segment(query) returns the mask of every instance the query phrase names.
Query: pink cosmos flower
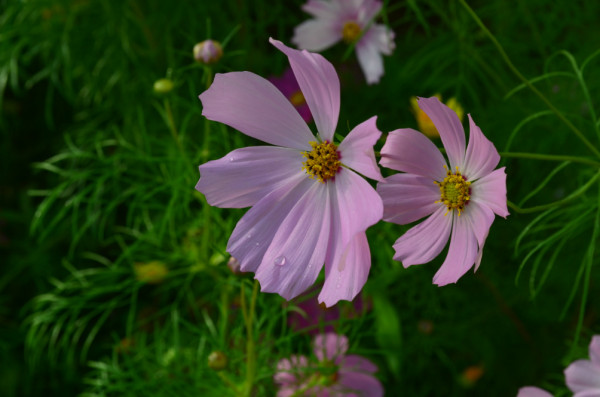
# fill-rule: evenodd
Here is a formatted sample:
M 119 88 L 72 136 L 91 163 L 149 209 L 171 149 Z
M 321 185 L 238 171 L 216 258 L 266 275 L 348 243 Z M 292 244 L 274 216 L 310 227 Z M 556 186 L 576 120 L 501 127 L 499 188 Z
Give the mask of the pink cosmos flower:
M 313 120 L 308 106 L 292 70 L 291 68 L 287 68 L 281 77 L 272 77 L 268 80 L 275 85 L 292 104 L 307 123 Z
M 411 129 L 403 129 L 391 131 L 381 152 L 380 165 L 404 172 L 385 178 L 386 183 L 380 183 L 377 189 L 384 202 L 384 220 L 400 224 L 407 224 L 429 215 L 425 221 L 410 229 L 394 243 L 396 254 L 393 259 L 403 262 L 404 267 L 429 262 L 439 254 L 450 237 L 450 245 L 446 259 L 432 281 L 440 286 L 455 282 L 475 264 L 475 271 L 480 265 L 483 247 L 495 214 L 505 217 L 509 214 L 506 205 L 506 176 L 504 167 L 496 170 L 500 157 L 493 144 L 485 137 L 469 115 L 470 131 L 469 143 L 465 150 L 465 133 L 456 113 L 435 98 L 419 98 L 418 104 L 432 120 L 438 130 L 449 159 L 450 169 L 441 153 L 429 139 L 419 132 Z
M 283 359 L 279 361 L 274 379 L 279 386 L 277 397 L 302 396 L 332 397 L 337 396 L 355 396 L 372 397 L 383 396 L 383 386 L 373 374 L 377 371 L 377 367 L 370 361 L 360 356 L 354 355 L 345 355 L 348 348 L 348 339 L 344 336 L 331 333 L 316 336 L 313 343 L 313 351 L 318 361 L 317 365 L 311 364 L 305 356 L 293 356 L 289 359 Z
M 554 397 L 550 393 L 542 389 L 535 387 L 531 386 L 527 386 L 519 389 L 517 396 L 518 397 Z
M 373 23 L 374 19 L 382 8 L 382 2 L 374 0 L 310 0 L 301 8 L 306 12 L 312 15 L 314 19 L 309 20 L 296 27 L 292 41 L 300 48 L 317 52 L 327 49 L 341 40 L 351 44 L 357 40 L 355 47 L 358 60 L 366 78 L 368 84 L 378 83 L 384 72 L 382 54 L 390 55 L 395 48 L 394 39 L 394 34 L 387 26 Z
M 370 267 L 370 253 L 365 230 L 382 218 L 383 205 L 377 193 L 357 172 L 375 180 L 382 180 L 374 155 L 373 146 L 381 134 L 373 117 L 354 128 L 339 145 L 332 143 L 339 113 L 340 97 L 339 79 L 332 65 L 320 55 L 292 49 L 271 38 L 271 43 L 287 56 L 314 119 L 318 133 L 315 137 L 292 105 L 274 85 L 249 71 L 217 74 L 211 87 L 200 96 L 204 117 L 229 125 L 247 135 L 276 146 L 260 146 L 237 149 L 220 159 L 199 166 L 201 177 L 195 188 L 205 195 L 209 205 L 232 208 L 252 207 L 237 224 L 228 242 L 227 251 L 240 262 L 240 271 L 254 272 L 263 292 L 276 292 L 288 300 L 300 294 L 313 284 L 325 263 L 325 281 L 318 300 L 329 307 L 341 299 L 352 300 L 365 284 Z
M 564 371 L 567 385 L 571 391 L 575 392 L 574 397 L 596 397 L 600 396 L 600 335 L 595 335 L 590 343 L 589 350 L 590 360 L 578 360 L 570 364 Z

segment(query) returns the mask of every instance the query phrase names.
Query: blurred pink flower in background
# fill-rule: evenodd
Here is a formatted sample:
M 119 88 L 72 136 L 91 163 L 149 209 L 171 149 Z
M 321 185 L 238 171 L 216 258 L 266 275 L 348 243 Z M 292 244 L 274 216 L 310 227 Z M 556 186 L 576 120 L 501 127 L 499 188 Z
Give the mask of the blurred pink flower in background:
M 435 97 L 418 99 L 418 103 L 436 126 L 449 159 L 450 167 L 436 146 L 421 133 L 412 129 L 401 129 L 390 132 L 381 152 L 380 165 L 404 172 L 387 177 L 377 188 L 384 202 L 384 220 L 400 224 L 407 224 L 427 216 L 426 220 L 409 230 L 395 242 L 395 260 L 401 261 L 404 267 L 430 262 L 441 252 L 450 237 L 450 245 L 446 259 L 432 280 L 439 286 L 457 282 L 475 263 L 475 271 L 480 265 L 484 244 L 495 215 L 508 216 L 506 192 L 506 176 L 504 167 L 496 170 L 500 157 L 493 144 L 485 137 L 469 115 L 470 131 L 469 143 L 465 150 L 465 133 L 456 113 Z
M 378 83 L 384 72 L 382 54 L 390 56 L 395 48 L 394 39 L 394 33 L 387 26 L 373 23 L 374 19 L 382 9 L 382 2 L 374 0 L 310 0 L 301 7 L 306 12 L 315 17 L 296 27 L 292 41 L 299 48 L 317 52 L 327 49 L 341 40 L 349 44 L 356 42 L 355 47 L 358 60 L 368 84 Z
M 357 355 L 346 355 L 348 348 L 348 338 L 334 333 L 318 334 L 313 341 L 313 351 L 319 363 L 310 363 L 305 356 L 293 356 L 289 359 L 283 359 L 279 361 L 274 379 L 279 386 L 277 397 L 300 396 L 315 396 L 319 397 L 340 396 L 353 396 L 374 397 L 383 396 L 383 387 L 374 374 L 377 370 L 376 366 L 369 360 Z
M 309 107 L 307 103 L 291 68 L 287 68 L 281 77 L 272 77 L 268 80 L 275 85 L 292 104 L 307 123 L 313 120 Z
M 340 304 L 327 308 L 324 304 L 320 304 L 317 299 L 311 292 L 307 292 L 306 295 L 299 296 L 296 303 L 297 309 L 288 313 L 288 325 L 297 332 L 306 332 L 312 335 L 325 332 L 331 332 L 335 331 L 333 324 L 340 318 L 348 319 L 358 317 L 363 313 L 370 309 L 369 304 L 365 304 L 360 293 L 350 304 L 341 306 Z
M 261 146 L 236 149 L 224 157 L 199 166 L 201 177 L 195 188 L 203 193 L 210 205 L 231 208 L 252 207 L 237 224 L 228 242 L 227 251 L 240 262 L 240 271 L 254 272 L 263 292 L 275 292 L 289 300 L 303 292 L 314 283 L 325 263 L 325 281 L 318 299 L 329 307 L 341 299 L 352 300 L 362 288 L 368 276 L 371 260 L 365 230 L 382 218 L 383 206 L 378 194 L 360 174 L 373 179 L 383 180 L 375 159 L 373 147 L 381 134 L 373 117 L 354 128 L 339 145 L 332 143 L 339 116 L 340 96 L 339 80 L 333 66 L 321 55 L 292 49 L 270 38 L 273 45 L 286 54 L 313 116 L 318 133 L 316 137 L 282 93 L 268 81 L 250 72 L 235 72 L 216 75 L 212 86 L 200 96 L 204 117 L 229 125 L 247 135 L 277 146 Z
M 575 392 L 574 397 L 587 397 L 600 396 L 600 335 L 594 335 L 589 347 L 589 352 L 590 360 L 578 360 L 569 365 L 564 371 L 567 385 L 571 391 Z

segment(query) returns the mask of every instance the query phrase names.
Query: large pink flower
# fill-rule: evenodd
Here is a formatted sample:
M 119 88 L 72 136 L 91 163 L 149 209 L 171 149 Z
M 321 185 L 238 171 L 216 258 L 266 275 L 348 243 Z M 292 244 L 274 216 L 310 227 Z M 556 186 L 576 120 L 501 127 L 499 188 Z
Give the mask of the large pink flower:
M 377 192 L 354 170 L 377 181 L 382 179 L 374 157 L 373 146 L 381 134 L 373 117 L 354 128 L 338 146 L 332 143 L 339 113 L 340 97 L 339 79 L 332 65 L 320 55 L 292 49 L 270 38 L 273 45 L 286 54 L 313 116 L 318 132 L 315 137 L 292 105 L 274 85 L 253 73 L 237 72 L 216 75 L 212 86 L 200 96 L 203 106 L 203 116 L 224 123 L 250 136 L 276 146 L 249 147 L 235 150 L 224 157 L 199 166 L 201 177 L 195 188 L 205 195 L 209 205 L 233 208 L 252 207 L 237 224 L 228 242 L 227 251 L 241 263 L 240 271 L 255 272 L 263 292 L 275 292 L 287 299 L 297 296 L 313 284 L 325 263 L 325 282 L 318 299 L 329 307 L 341 299 L 352 300 L 364 285 L 370 268 L 370 253 L 365 230 L 382 218 L 383 206 Z
M 590 343 L 589 350 L 590 360 L 578 360 L 570 364 L 564 371 L 567 385 L 571 391 L 575 392 L 574 397 L 600 397 L 600 335 L 595 335 Z
M 390 132 L 381 154 L 380 165 L 404 172 L 386 178 L 386 183 L 380 183 L 377 189 L 384 202 L 384 220 L 400 224 L 407 224 L 427 216 L 426 220 L 409 230 L 394 243 L 396 254 L 393 259 L 403 262 L 404 267 L 429 262 L 440 253 L 450 237 L 450 245 L 446 259 L 434 277 L 433 282 L 439 286 L 455 282 L 475 264 L 475 271 L 480 264 L 483 247 L 495 214 L 505 217 L 508 215 L 506 193 L 506 176 L 504 167 L 496 170 L 500 157 L 493 144 L 485 137 L 469 115 L 470 131 L 469 143 L 465 150 L 465 133 L 456 113 L 439 101 L 436 97 L 418 99 L 418 105 L 431 119 L 438 130 L 449 159 L 450 169 L 441 153 L 429 139 L 419 132 L 411 129 L 401 129 Z
M 277 397 L 300 396 L 332 397 L 351 396 L 376 397 L 383 396 L 383 388 L 380 382 L 373 374 L 377 371 L 377 367 L 370 361 L 360 356 L 354 355 L 345 355 L 348 348 L 348 340 L 345 336 L 331 333 L 316 335 L 313 345 L 314 353 L 318 361 L 317 365 L 311 364 L 305 356 L 293 356 L 289 359 L 283 359 L 279 361 L 274 379 L 279 386 Z
M 375 0 L 309 0 L 302 8 L 306 12 L 315 17 L 296 27 L 292 42 L 300 48 L 318 52 L 328 48 L 341 40 L 351 43 L 358 39 L 355 48 L 359 63 L 365 75 L 368 84 L 378 83 L 384 72 L 382 54 L 390 55 L 395 48 L 394 39 L 394 34 L 387 26 L 373 23 L 374 19 L 382 8 L 382 2 Z

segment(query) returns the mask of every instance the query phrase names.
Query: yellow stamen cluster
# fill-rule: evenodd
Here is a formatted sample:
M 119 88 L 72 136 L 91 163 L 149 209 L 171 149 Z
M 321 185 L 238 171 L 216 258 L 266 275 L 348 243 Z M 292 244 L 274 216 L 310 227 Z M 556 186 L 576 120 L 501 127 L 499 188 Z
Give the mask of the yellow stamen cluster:
M 344 23 L 342 30 L 342 35 L 343 41 L 349 44 L 354 42 L 359 37 L 361 33 L 361 29 L 359 25 L 354 21 L 348 21 Z
M 458 168 L 454 174 L 447 170 L 447 175 L 442 182 L 434 182 L 440 187 L 441 199 L 435 203 L 443 203 L 448 209 L 445 215 L 452 210 L 457 209 L 459 217 L 470 199 L 470 187 L 471 183 L 466 180 L 459 171 Z
M 306 160 L 303 164 L 302 170 L 305 170 L 312 180 L 315 176 L 321 182 L 323 183 L 329 179 L 334 178 L 338 170 L 341 166 L 341 162 L 339 159 L 339 154 L 337 151 L 337 146 L 331 142 L 325 141 L 322 143 L 314 142 L 310 142 L 312 149 L 310 152 L 304 152 L 302 153 Z

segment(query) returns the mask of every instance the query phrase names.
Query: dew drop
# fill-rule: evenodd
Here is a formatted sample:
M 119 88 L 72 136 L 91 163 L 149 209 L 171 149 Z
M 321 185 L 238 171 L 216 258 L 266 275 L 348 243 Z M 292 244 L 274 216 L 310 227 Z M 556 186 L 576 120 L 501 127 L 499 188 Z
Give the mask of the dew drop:
M 229 160 L 230 162 L 234 162 L 235 158 L 234 157 L 230 157 Z
M 251 233 L 248 233 L 246 236 L 247 239 L 250 239 L 252 237 Z
M 286 261 L 286 260 L 285 256 L 279 256 L 274 260 L 274 264 L 278 266 L 282 266 L 285 265 Z
M 256 241 L 255 246 L 259 246 L 260 244 L 261 243 L 257 242 Z

